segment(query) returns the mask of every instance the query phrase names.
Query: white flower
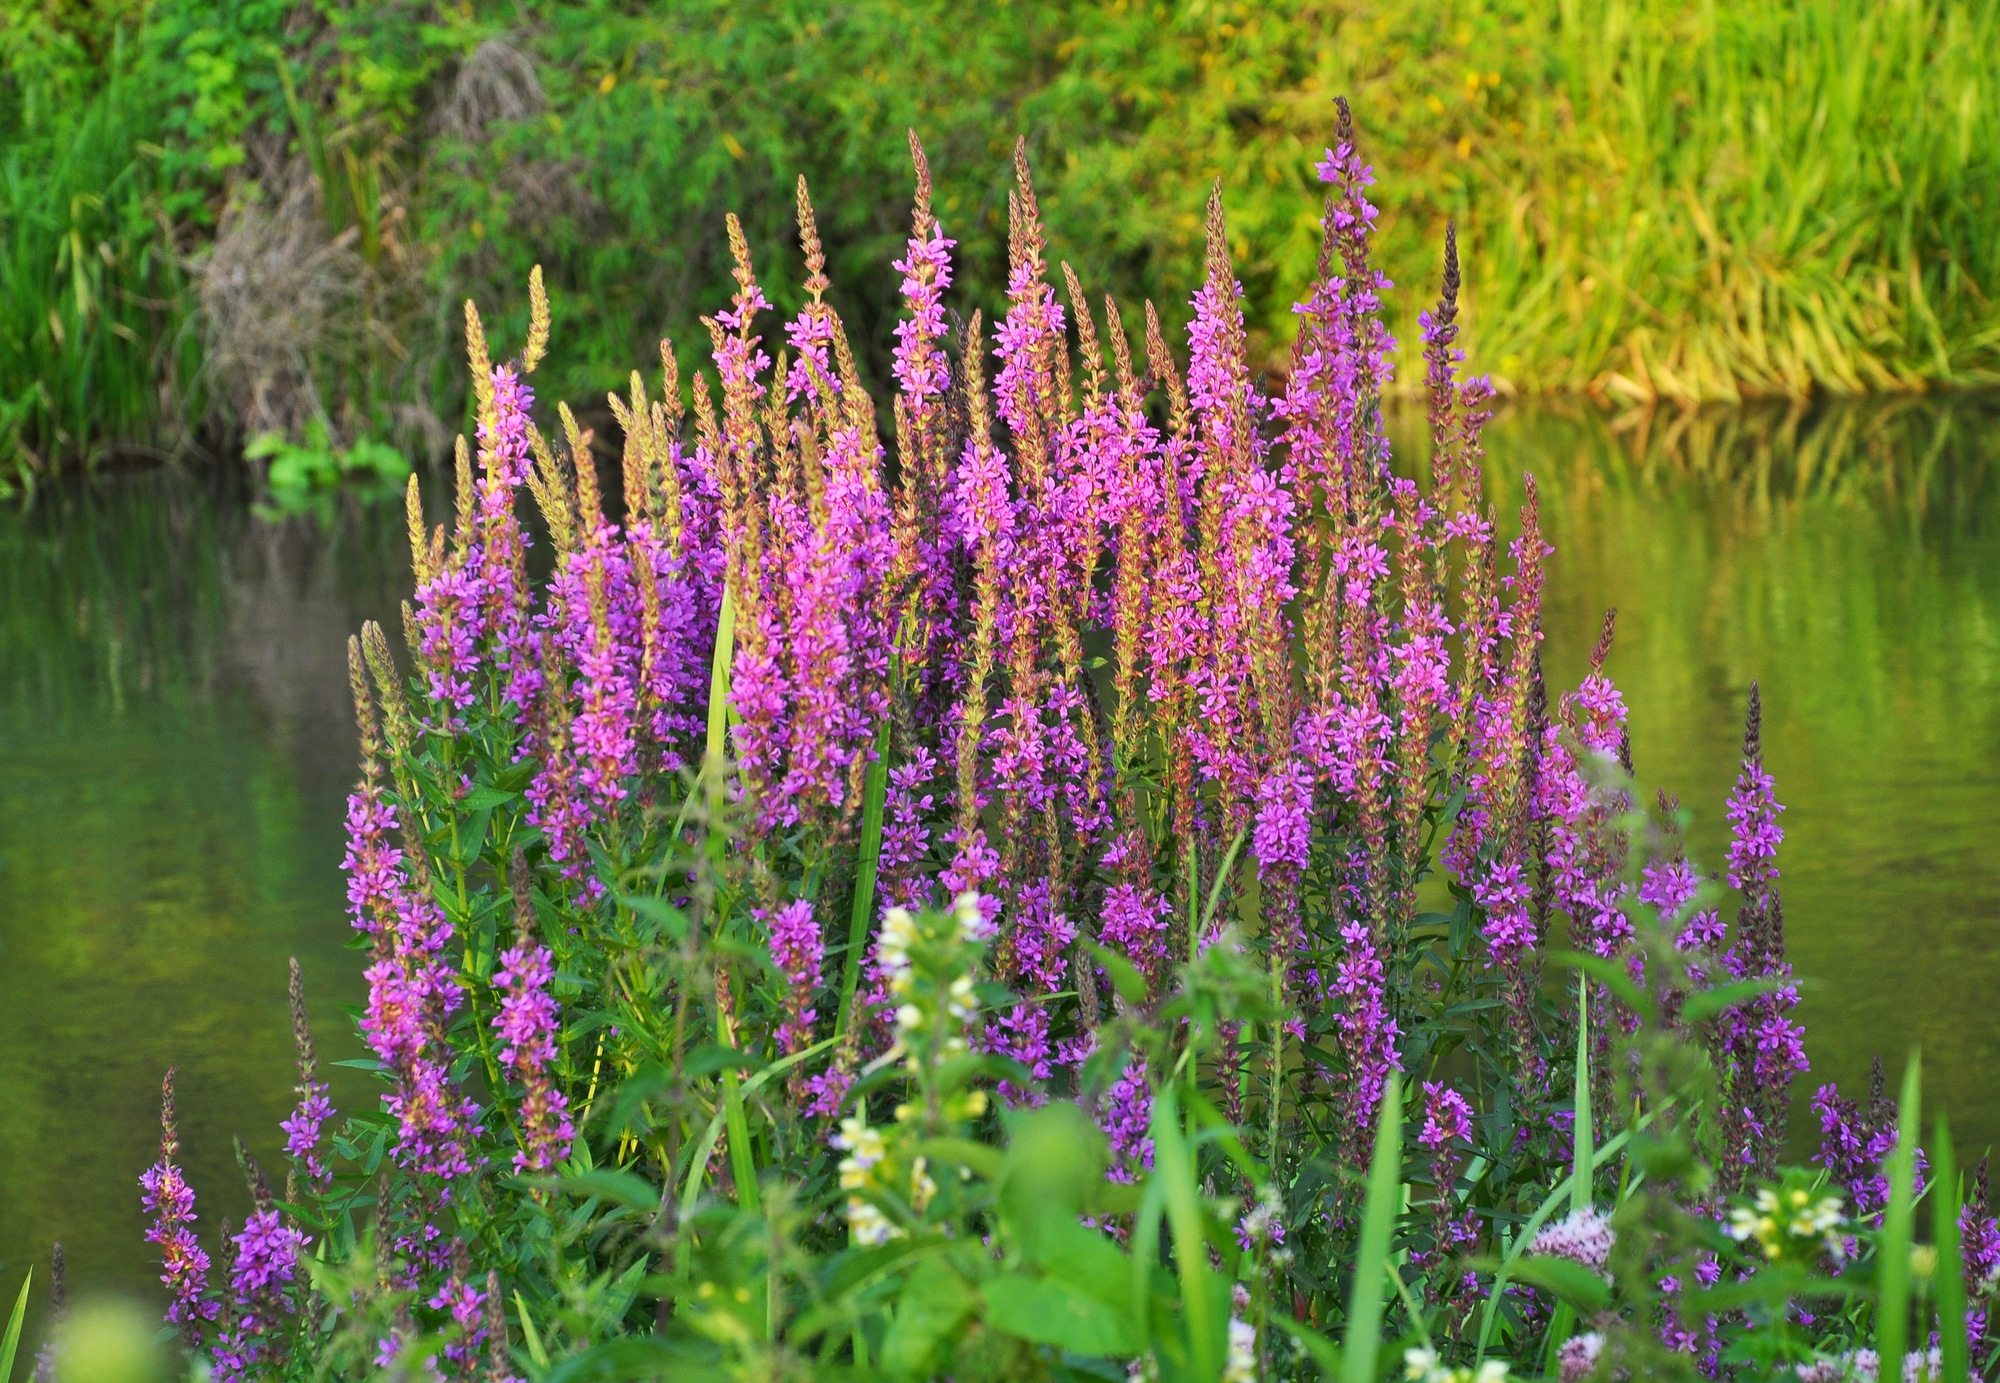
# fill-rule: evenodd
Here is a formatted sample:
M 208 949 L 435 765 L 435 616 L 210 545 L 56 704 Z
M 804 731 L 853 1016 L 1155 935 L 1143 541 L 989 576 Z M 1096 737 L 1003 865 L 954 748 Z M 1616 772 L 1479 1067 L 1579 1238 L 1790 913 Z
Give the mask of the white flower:
M 1727 1232 L 1740 1243 L 1755 1240 L 1766 1258 L 1776 1260 L 1785 1254 L 1788 1240 L 1819 1240 L 1822 1248 L 1838 1257 L 1843 1253 L 1838 1230 L 1846 1223 L 1840 1195 L 1830 1194 L 1815 1199 L 1806 1189 L 1795 1187 L 1783 1194 L 1769 1187 L 1758 1190 L 1754 1206 L 1732 1207 Z
M 988 940 L 992 934 L 992 926 L 985 916 L 980 895 L 972 890 L 959 895 L 954 903 L 953 910 L 960 942 L 971 942 Z
M 1498 1360 L 1488 1360 L 1475 1370 L 1465 1365 L 1450 1369 L 1442 1363 L 1435 1349 L 1425 1346 L 1406 1350 L 1404 1356 L 1404 1375 L 1408 1383 L 1507 1383 L 1507 1364 Z
M 1800 1383 L 1877 1383 L 1879 1375 L 1879 1356 L 1873 1349 L 1860 1349 L 1828 1358 L 1817 1359 L 1799 1367 L 1796 1372 Z M 1932 1383 L 1942 1375 L 1942 1350 L 1934 1349 L 1907 1352 L 1904 1357 L 1902 1372 L 1903 1383 Z
M 847 1206 L 851 1234 L 854 1244 L 866 1247 L 878 1246 L 893 1238 L 902 1236 L 903 1231 L 889 1221 L 874 1204 L 858 1197 L 850 1197 Z
M 1256 1330 L 1254 1325 L 1232 1316 L 1228 1326 L 1228 1353 L 1220 1383 L 1256 1383 Z
M 851 1153 L 839 1163 L 840 1182 L 843 1189 L 853 1190 L 868 1184 L 871 1170 L 886 1157 L 886 1144 L 880 1131 L 869 1127 L 857 1116 L 842 1120 L 841 1131 L 833 1140 L 835 1146 Z
M 886 913 L 879 933 L 878 957 L 883 968 L 890 973 L 892 978 L 908 971 L 910 965 L 908 951 L 916 940 L 915 920 L 908 910 L 895 906 Z

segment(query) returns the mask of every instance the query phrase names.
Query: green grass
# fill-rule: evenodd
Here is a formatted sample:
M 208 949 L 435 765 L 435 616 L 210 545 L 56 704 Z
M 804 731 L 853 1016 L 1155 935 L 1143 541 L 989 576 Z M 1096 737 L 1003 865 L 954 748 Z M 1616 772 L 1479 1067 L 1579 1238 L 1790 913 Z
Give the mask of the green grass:
M 144 75 L 115 43 L 106 78 L 93 92 L 65 91 L 53 83 L 31 85 L 16 71 L 14 118 L 0 123 L 6 149 L 0 156 L 0 489 L 26 487 L 63 465 L 123 453 L 162 454 L 179 449 L 198 362 L 194 340 L 185 332 L 189 314 L 188 282 L 172 245 L 158 191 L 158 114 Z
M 1086 285 L 1183 317 L 1200 268 L 1200 212 L 1211 181 L 1222 180 L 1258 353 L 1280 366 L 1317 249 L 1315 164 L 1346 94 L 1379 177 L 1381 262 L 1419 301 L 1436 275 L 1445 220 L 1457 220 L 1466 262 L 1465 345 L 1505 388 L 1639 402 L 1912 390 L 2000 383 L 2000 118 L 1989 54 L 2000 49 L 2000 0 L 1801 0 L 1769 7 L 1623 0 L 1308 0 L 999 4 L 968 13 L 937 0 L 527 1 L 517 10 L 467 8 L 425 25 L 389 0 L 320 5 L 314 24 L 287 26 L 297 7 L 254 0 L 99 0 L 56 11 L 0 0 L 0 253 L 0 445 L 30 475 L 70 460 L 170 442 L 175 421 L 199 417 L 186 273 L 246 175 L 245 143 L 276 135 L 332 182 L 328 234 L 343 226 L 372 264 L 394 261 L 396 294 L 356 293 L 315 363 L 319 391 L 343 435 L 386 431 L 395 407 L 426 402 L 448 421 L 459 407 L 452 303 L 469 293 L 495 305 L 539 262 L 565 315 L 551 387 L 572 399 L 596 398 L 669 331 L 693 364 L 706 338 L 696 319 L 726 297 L 728 266 L 711 252 L 725 211 L 739 212 L 781 307 L 798 275 L 790 220 L 795 176 L 812 179 L 839 300 L 875 377 L 886 374 L 896 257 L 908 223 L 907 127 L 924 135 L 938 178 L 938 212 L 960 247 L 958 303 L 995 308 L 1004 289 L 1007 155 L 1015 134 L 1026 136 L 1056 258 L 1073 259 Z M 448 120 L 461 60 L 489 39 L 525 52 L 541 85 L 542 106 L 483 126 Z M 134 24 L 133 59 L 116 57 L 118 24 Z

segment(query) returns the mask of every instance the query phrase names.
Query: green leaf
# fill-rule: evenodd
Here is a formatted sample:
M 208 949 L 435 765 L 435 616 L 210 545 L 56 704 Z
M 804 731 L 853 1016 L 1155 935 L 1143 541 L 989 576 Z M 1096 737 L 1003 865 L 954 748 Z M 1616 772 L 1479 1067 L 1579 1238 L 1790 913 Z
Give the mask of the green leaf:
M 1132 1263 L 1127 1254 L 1104 1235 L 1072 1220 L 1051 1233 L 1043 1246 L 1042 1263 L 1047 1280 L 1092 1299 L 1123 1318 L 1130 1308 Z
M 1733 982 L 1694 994 L 1682 1006 L 1681 1017 L 1684 1022 L 1697 1023 L 1724 1012 L 1758 995 L 1797 985 L 1798 980 L 1764 977 Z
M 756 1069 L 756 1062 L 737 1049 L 717 1043 L 706 1043 L 695 1048 L 683 1059 L 681 1070 L 688 1078 L 700 1078 L 728 1068 L 747 1070 Z
M 600 1198 L 649 1212 L 657 1210 L 661 1202 L 661 1191 L 633 1173 L 607 1169 L 601 1169 L 563 1178 L 560 1183 L 563 1190 L 582 1196 Z
M 473 788 L 459 804 L 464 811 L 490 810 L 511 803 L 517 799 L 518 792 L 487 786 Z
M 1217 911 L 1223 892 L 1248 833 L 1248 826 L 1239 829 L 1227 850 L 1217 870 L 1201 921 L 1200 933 L 1205 934 Z
M 1040 1262 L 1042 1246 L 1078 1217 L 1089 1192 L 1102 1177 L 1109 1160 L 1103 1134 L 1075 1103 L 1058 1100 L 1025 1117 L 1015 1129 L 1001 1167 L 997 1188 L 1006 1228 L 1031 1261 Z
M 1891 1192 L 1877 1249 L 1879 1265 L 1876 1340 L 1877 1358 L 1894 1361 L 1904 1359 L 1909 1328 L 1916 1135 L 1921 1082 L 1919 1052 L 1911 1051 L 1902 1085 L 1896 1145 L 1886 1162 Z
M 1378 1124 L 1363 1208 L 1362 1225 L 1349 1301 L 1342 1376 L 1345 1383 L 1374 1383 L 1385 1311 L 1384 1276 L 1389 1266 L 1389 1239 L 1400 1206 L 1401 1092 L 1399 1073 L 1391 1071 L 1378 1107 Z
M 525 759 L 496 770 L 492 775 L 492 789 L 512 795 L 521 792 L 532 781 L 541 767 L 538 759 Z
M 999 1149 L 968 1139 L 939 1138 L 925 1140 L 917 1146 L 916 1152 L 932 1160 L 968 1168 L 978 1175 L 989 1180 L 998 1179 L 1003 1165 L 1003 1155 Z
M 542 1383 L 584 1383 L 595 1380 L 672 1379 L 679 1383 L 703 1383 L 728 1379 L 730 1374 L 711 1363 L 689 1346 L 650 1335 L 613 1339 L 566 1360 L 544 1376 Z
M 1193 1377 L 1210 1378 L 1219 1376 L 1225 1360 L 1225 1346 L 1202 1227 L 1202 1210 L 1193 1160 L 1183 1134 L 1176 1090 L 1170 1086 L 1160 1091 L 1154 1101 L 1150 1130 L 1155 1146 L 1155 1167 L 1148 1187 L 1158 1186 L 1161 1206 L 1171 1230 L 1187 1339 L 1187 1370 Z
M 850 915 L 850 933 L 843 965 L 841 992 L 835 1027 L 835 1035 L 845 1035 L 849 1026 L 868 933 L 875 920 L 875 896 L 885 812 L 890 723 L 886 716 L 877 727 L 873 757 L 869 762 L 864 782 L 862 828 L 857 857 L 855 886 Z
M 545 1370 L 549 1367 L 549 1359 L 524 1298 L 517 1287 L 514 1294 L 518 1318 L 531 1359 L 541 1368 Z
M 6 1383 L 10 1378 L 22 1331 L 26 1309 L 32 1285 L 33 1271 L 31 1266 L 23 1282 L 12 1312 L 4 1337 L 0 1337 L 0 1383 Z
M 1589 1209 L 1592 1205 L 1592 1173 L 1594 1153 L 1589 1036 L 1588 984 L 1579 976 L 1579 1020 L 1574 1089 L 1574 1127 L 1571 1200 L 1573 1210 Z
M 1084 1203 L 1084 1211 L 1096 1215 L 1127 1215 L 1136 1213 L 1143 1199 L 1143 1188 L 1136 1184 L 1104 1180 L 1092 1188 Z
M 1097 943 L 1085 941 L 1085 947 L 1096 963 L 1105 969 L 1120 996 L 1132 1005 L 1143 1005 L 1149 997 L 1148 985 L 1139 970 L 1128 958 Z
M 1341 1348 L 1321 1333 L 1281 1312 L 1272 1310 L 1270 1317 L 1272 1323 L 1289 1334 L 1311 1357 L 1318 1368 L 1322 1379 L 1331 1380 L 1341 1377 L 1345 1372 Z
M 464 819 L 465 823 L 456 834 L 453 859 L 469 866 L 478 859 L 483 848 L 490 824 L 492 807 L 472 809 Z
M 1649 999 L 1635 984 L 1622 964 L 1602 957 L 1571 951 L 1552 951 L 1548 958 L 1550 963 L 1579 970 L 1597 979 L 1635 1011 L 1643 1016 L 1651 1013 L 1652 1006 Z
M 1744 1281 L 1719 1283 L 1716 1287 L 1692 1290 L 1684 1298 L 1690 1317 L 1741 1310 L 1744 1306 L 1759 1305 L 1775 1309 L 1804 1297 L 1844 1297 L 1853 1295 L 1856 1285 L 1836 1279 L 1818 1279 L 1796 1269 L 1766 1266 Z
M 1607 1307 L 1610 1301 L 1610 1287 L 1603 1278 L 1585 1266 L 1571 1260 L 1546 1256 L 1530 1256 L 1514 1264 L 1512 1276 L 1517 1280 L 1547 1290 L 1585 1316 L 1593 1315 Z
M 1965 1324 L 1967 1308 L 1958 1217 L 1962 1202 L 1949 1126 L 1941 1113 L 1936 1120 L 1932 1161 L 1933 1241 L 1938 1257 L 1935 1277 L 1942 1359 L 1942 1383 L 1967 1383 L 1970 1367 Z
M 942 1257 L 930 1257 L 917 1265 L 898 1298 L 894 1319 L 882 1344 L 881 1366 L 892 1375 L 922 1377 L 929 1376 L 942 1345 L 962 1328 L 977 1307 L 977 1299 L 959 1272 Z
M 290 444 L 285 434 L 281 431 L 272 430 L 261 433 L 251 439 L 243 447 L 242 455 L 247 459 L 266 459 L 276 456 L 290 448 Z
M 1018 1273 L 1003 1273 L 984 1284 L 985 1320 L 990 1327 L 1018 1337 L 1084 1355 L 1135 1354 L 1141 1346 L 1140 1334 L 1125 1317 L 1092 1297 L 1082 1295 L 1050 1279 L 1037 1279 Z
M 869 1285 L 907 1260 L 946 1251 L 952 1247 L 951 1241 L 938 1236 L 914 1236 L 891 1240 L 881 1245 L 850 1249 L 834 1256 L 824 1283 L 824 1293 L 828 1299 L 837 1302 L 849 1294 Z

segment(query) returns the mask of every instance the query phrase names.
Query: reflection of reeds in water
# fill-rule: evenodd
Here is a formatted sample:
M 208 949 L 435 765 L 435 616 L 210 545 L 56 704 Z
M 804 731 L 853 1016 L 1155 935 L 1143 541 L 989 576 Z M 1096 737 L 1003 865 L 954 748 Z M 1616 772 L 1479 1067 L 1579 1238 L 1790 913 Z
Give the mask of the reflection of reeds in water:
M 1991 941 L 2000 895 L 1990 824 L 2000 813 L 2000 413 L 1995 400 L 1969 396 L 1734 410 L 1657 410 L 1614 417 L 1590 407 L 1510 409 L 1488 433 L 1490 495 L 1505 515 L 1528 471 L 1542 483 L 1544 533 L 1555 548 L 1543 606 L 1548 674 L 1557 689 L 1576 684 L 1609 604 L 1618 607 L 1618 638 L 1608 666 L 1630 706 L 1634 756 L 1642 782 L 1672 790 L 1691 811 L 1695 857 L 1718 859 L 1727 833 L 1721 810 L 1740 752 L 1732 713 L 1753 678 L 1762 680 L 1766 759 L 1785 803 L 1786 916 L 1794 966 L 1817 983 L 1804 998 L 1813 1078 L 1855 1084 L 1878 1053 L 1891 1060 L 1919 1040 L 1938 1092 L 1966 1121 L 1968 1141 L 2000 1141 L 2000 1116 L 1987 1079 L 2000 1048 L 1985 1014 L 1999 971 Z
M 341 691 L 345 634 L 358 618 L 394 609 L 391 595 L 404 568 L 392 512 L 350 510 L 325 529 L 297 520 L 266 522 L 230 498 L 166 472 L 128 478 L 97 491 L 44 491 L 39 504 L 0 523 L 0 698 L 52 727 L 123 714 L 138 700 L 183 707 L 241 688 L 273 727 L 314 727 L 340 740 L 348 715 Z
M 2000 398 L 1969 395 L 1940 398 L 1902 397 L 1691 409 L 1651 408 L 1611 415 L 1591 406 L 1542 406 L 1505 416 L 1496 426 L 1493 450 L 1504 472 L 1526 469 L 1564 486 L 1635 488 L 1642 492 L 1686 491 L 1731 502 L 1752 513 L 1792 503 L 1852 505 L 1965 534 L 1979 533 L 2000 492 L 1994 481 L 2000 458 Z
M 32 508 L 0 510 L 0 875 L 9 903 L 0 913 L 0 1108 L 0 1238 L 26 1259 L 62 1236 L 80 1284 L 144 1293 L 155 1287 L 142 1257 L 131 1252 L 137 1176 L 156 1142 L 159 1071 L 177 1063 L 191 1113 L 184 1130 L 196 1173 L 223 1193 L 211 1213 L 243 1214 L 229 1135 L 244 1132 L 256 1157 L 274 1159 L 291 1078 L 291 1039 L 283 989 L 287 957 L 300 957 L 330 1061 L 351 1052 L 336 1004 L 355 997 L 339 873 L 341 805 L 354 776 L 351 709 L 341 696 L 343 635 L 360 618 L 389 615 L 408 580 L 395 511 L 352 512 L 324 529 L 261 521 L 234 497 L 163 471 L 96 488 L 43 486 Z

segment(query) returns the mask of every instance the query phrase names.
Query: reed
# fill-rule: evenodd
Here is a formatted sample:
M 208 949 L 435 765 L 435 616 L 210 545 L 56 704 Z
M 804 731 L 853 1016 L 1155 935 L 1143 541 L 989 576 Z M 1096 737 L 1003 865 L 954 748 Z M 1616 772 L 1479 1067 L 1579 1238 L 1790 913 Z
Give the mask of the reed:
M 0 124 L 7 148 L 0 158 L 0 429 L 0 487 L 23 491 L 68 465 L 91 467 L 114 455 L 168 456 L 183 449 L 200 406 L 197 344 L 185 331 L 189 318 L 188 288 L 162 196 L 159 108 L 150 89 L 155 75 L 138 68 L 121 33 L 115 37 L 102 84 L 81 94 L 16 70 L 13 119 Z

